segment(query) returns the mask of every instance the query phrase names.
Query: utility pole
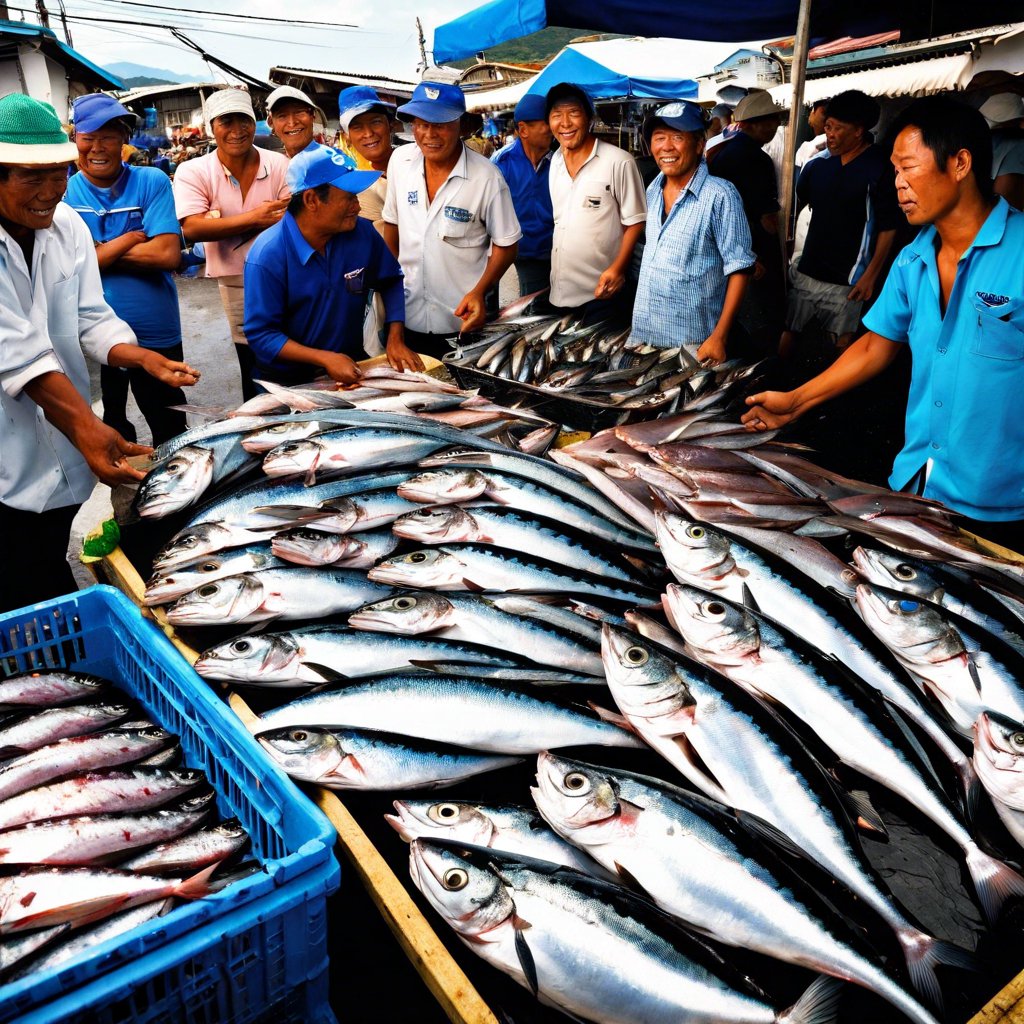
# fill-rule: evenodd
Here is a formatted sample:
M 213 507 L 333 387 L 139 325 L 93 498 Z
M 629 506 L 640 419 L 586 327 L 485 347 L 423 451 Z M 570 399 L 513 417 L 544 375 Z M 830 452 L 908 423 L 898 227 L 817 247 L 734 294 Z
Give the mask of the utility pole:
M 36 6 L 41 26 L 45 28 L 49 28 L 49 14 L 46 8 L 44 0 L 36 0 Z
M 60 11 L 60 18 L 67 45 L 71 48 L 73 45 L 72 38 L 68 24 L 66 10 L 64 0 L 58 0 Z
M 427 70 L 428 64 L 425 47 L 425 38 L 420 18 L 416 17 L 416 23 L 418 34 L 418 42 L 420 53 L 420 65 L 418 69 L 421 75 Z

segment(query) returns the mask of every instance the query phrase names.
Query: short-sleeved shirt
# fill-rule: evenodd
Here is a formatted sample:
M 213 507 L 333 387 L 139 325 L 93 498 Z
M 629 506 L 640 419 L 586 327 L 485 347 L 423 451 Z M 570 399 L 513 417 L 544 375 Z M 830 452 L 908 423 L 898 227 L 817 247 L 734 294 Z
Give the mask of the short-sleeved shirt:
M 724 305 L 728 275 L 753 266 L 755 258 L 750 242 L 750 233 L 737 190 L 728 182 L 709 175 L 706 164 L 702 161 L 668 213 L 664 216 L 663 190 L 666 177 L 660 173 L 647 190 L 648 215 L 645 246 L 634 307 L 632 330 L 633 341 L 663 348 L 687 346 L 694 351 L 715 329 Z
M 762 216 L 778 212 L 780 208 L 775 167 L 770 157 L 756 141 L 740 130 L 717 147 L 708 161 L 710 174 L 730 180 L 739 193 L 751 232 L 752 244 L 760 259 L 772 259 L 778 247 L 777 239 L 760 225 Z
M 535 168 L 524 150 L 521 139 L 517 138 L 490 157 L 508 184 L 523 235 L 518 248 L 518 259 L 548 259 L 551 253 L 554 222 L 549 185 L 551 154 L 546 152 Z
M 552 157 L 549 181 L 554 219 L 550 299 L 555 306 L 576 307 L 593 300 L 598 281 L 619 254 L 624 228 L 646 220 L 647 211 L 643 182 L 632 156 L 611 144 L 595 139 L 592 150 L 574 178 L 569 175 L 561 151 Z
M 304 238 L 290 212 L 280 222 L 265 231 L 254 242 L 246 260 L 244 275 L 245 309 L 244 329 L 256 364 L 256 376 L 263 375 L 279 383 L 295 383 L 314 379 L 319 368 L 276 358 L 288 339 L 316 349 L 362 357 L 363 317 L 369 290 L 379 291 L 384 301 L 386 323 L 404 321 L 404 303 L 401 269 L 379 233 L 367 220 L 358 217 L 355 229 L 331 237 L 322 256 Z
M 845 165 L 839 156 L 809 161 L 798 178 L 797 197 L 801 204 L 809 204 L 813 210 L 798 268 L 800 272 L 816 280 L 837 285 L 854 285 L 870 262 L 879 232 L 895 230 L 900 221 L 892 164 L 880 146 L 872 145 Z
M 428 203 L 423 154 L 417 145 L 396 149 L 389 162 L 387 195 L 383 213 L 384 220 L 399 227 L 399 260 L 405 277 L 406 327 L 422 333 L 444 334 L 458 331 L 461 322 L 453 314 L 464 296 L 474 288 L 484 273 L 492 243 L 506 247 L 518 242 L 521 232 L 507 184 L 497 169 L 488 159 L 464 147 L 457 163 L 432 200 Z
M 927 226 L 897 257 L 878 300 L 863 318 L 868 329 L 892 341 L 909 343 L 912 356 L 912 378 L 906 418 L 904 447 L 896 459 L 889 483 L 899 489 L 921 475 L 928 474 L 923 493 L 972 518 L 991 521 L 1024 519 L 1024 420 L 1019 411 L 1024 378 L 1024 229 L 1024 215 L 1000 198 L 959 262 L 945 316 L 940 313 L 936 228 Z
M 1001 175 L 1014 174 L 1024 174 L 1024 136 L 1016 132 L 996 131 L 992 133 L 993 151 L 993 159 L 992 174 L 993 180 Z
M 118 181 L 108 189 L 94 186 L 81 171 L 70 179 L 64 200 L 84 219 L 95 243 L 107 242 L 131 231 L 144 231 L 149 239 L 166 233 L 180 237 L 170 180 L 157 167 L 125 166 Z M 105 299 L 117 314 L 130 325 L 140 344 L 153 349 L 167 348 L 182 342 L 177 292 L 172 274 L 168 271 L 125 267 L 116 264 L 101 272 Z
M 286 181 L 288 162 L 286 156 L 256 147 L 255 151 L 259 159 L 258 171 L 243 201 L 240 185 L 218 158 L 216 151 L 180 164 L 175 173 L 173 184 L 176 214 L 179 221 L 191 216 L 217 210 L 222 217 L 236 216 L 254 210 L 264 202 L 285 198 L 290 194 Z M 206 262 L 206 276 L 215 278 L 242 275 L 246 253 L 258 231 L 204 243 Z

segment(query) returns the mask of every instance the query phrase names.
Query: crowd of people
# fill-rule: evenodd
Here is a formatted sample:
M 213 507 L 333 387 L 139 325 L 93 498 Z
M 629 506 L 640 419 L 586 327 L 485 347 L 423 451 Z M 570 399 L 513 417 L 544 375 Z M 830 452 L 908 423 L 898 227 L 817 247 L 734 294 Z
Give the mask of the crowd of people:
M 514 266 L 522 296 L 543 290 L 552 309 L 631 319 L 634 343 L 685 350 L 709 367 L 737 355 L 791 354 L 812 320 L 833 340 L 839 358 L 825 373 L 792 392 L 754 395 L 745 421 L 751 430 L 773 429 L 878 372 L 909 342 L 915 362 L 905 444 L 892 477 L 894 487 L 912 483 L 983 525 L 1004 525 L 1015 546 L 1024 512 L 1021 460 L 1002 457 L 1024 442 L 1010 403 L 1024 363 L 1024 263 L 1021 259 L 1024 100 L 1014 94 L 995 95 L 978 111 L 949 97 L 917 101 L 895 123 L 891 151 L 873 137 L 880 106 L 864 93 L 848 92 L 811 107 L 795 193 L 805 230 L 788 266 L 780 242 L 778 176 L 768 151 L 784 114 L 767 93 L 753 91 L 733 109 L 676 100 L 649 113 L 640 132 L 657 169 L 645 178 L 632 155 L 595 134 L 595 103 L 582 87 L 568 82 L 521 100 L 513 114 L 514 138 L 488 157 L 467 141 L 465 95 L 454 85 L 424 81 L 397 109 L 368 87 L 345 88 L 338 98 L 343 151 L 313 140 L 324 114 L 302 91 L 285 85 L 267 98 L 267 123 L 283 145 L 280 154 L 255 145 L 256 115 L 247 91 L 225 87 L 206 100 L 207 129 L 217 148 L 178 166 L 173 180 L 156 168 L 124 162 L 122 148 L 136 129 L 136 117 L 110 95 L 84 95 L 74 103 L 74 143 L 48 105 L 17 94 L 0 99 L 0 396 L 7 426 L 0 464 L 0 513 L 9 535 L 27 536 L 6 602 L 12 608 L 71 588 L 65 557 L 71 520 L 96 478 L 111 485 L 141 478 L 127 457 L 144 453 L 125 409 L 130 387 L 156 444 L 184 430 L 184 392 L 201 374 L 185 361 L 175 282 L 184 244 L 204 244 L 207 276 L 217 280 L 245 397 L 257 394 L 261 381 L 295 385 L 324 374 L 345 385 L 359 380 L 358 361 L 378 344 L 397 369 L 422 369 L 422 355 L 442 356 L 452 335 L 479 328 L 497 309 L 498 282 Z M 91 412 L 85 355 L 101 363 L 102 421 Z M 905 221 L 923 230 L 896 256 L 896 227 Z M 394 146 L 400 124 L 414 142 Z

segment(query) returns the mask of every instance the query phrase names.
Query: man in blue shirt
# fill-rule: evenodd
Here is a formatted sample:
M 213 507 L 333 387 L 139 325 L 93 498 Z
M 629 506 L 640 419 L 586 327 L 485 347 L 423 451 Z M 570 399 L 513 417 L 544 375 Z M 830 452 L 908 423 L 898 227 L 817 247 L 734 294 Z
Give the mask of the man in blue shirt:
M 548 178 L 552 155 L 551 146 L 553 138 L 546 115 L 546 105 L 544 96 L 526 94 L 516 106 L 513 116 L 516 138 L 493 155 L 491 160 L 498 168 L 508 184 L 513 204 L 522 232 L 515 264 L 522 297 L 547 288 L 550 280 L 551 254 L 554 221 Z
M 132 328 L 141 346 L 158 351 L 173 362 L 183 360 L 181 329 L 177 292 L 171 272 L 177 269 L 181 256 L 181 240 L 169 178 L 157 168 L 125 165 L 121 160 L 121 147 L 128 139 L 137 117 L 111 97 L 98 92 L 75 100 L 73 110 L 79 172 L 69 180 L 65 201 L 83 218 L 94 240 L 106 301 Z M 125 369 L 103 366 L 100 371 L 104 421 L 132 442 L 137 433 L 126 412 L 129 383 L 156 445 L 188 429 L 185 414 L 170 407 L 186 404 L 184 392 L 151 376 L 140 368 Z
M 648 210 L 646 239 L 633 314 L 632 341 L 662 348 L 685 347 L 701 361 L 713 365 L 726 360 L 726 349 L 755 259 L 741 197 L 731 182 L 709 175 L 704 159 L 706 116 L 697 104 L 684 101 L 663 106 L 644 122 L 643 135 L 661 172 L 646 190 Z
M 897 488 L 914 487 L 966 516 L 965 528 L 1018 551 L 1024 549 L 1024 421 L 1018 412 L 1024 369 L 1024 215 L 992 193 L 991 144 L 983 117 L 976 111 L 947 97 L 930 97 L 914 102 L 897 120 L 893 155 L 898 203 L 910 224 L 923 227 L 917 238 L 900 253 L 874 306 L 863 319 L 868 330 L 824 372 L 792 392 L 763 392 L 746 399 L 751 408 L 742 418 L 750 430 L 767 430 L 786 424 L 815 406 L 870 379 L 891 363 L 904 343 L 910 344 L 913 366 L 903 448 L 895 462 L 890 484 Z
M 384 302 L 388 360 L 397 368 L 414 365 L 415 357 L 405 344 L 403 275 L 397 261 L 371 223 L 359 217 L 358 193 L 375 182 L 380 172 L 356 170 L 352 157 L 325 146 L 302 150 L 290 163 L 286 180 L 293 196 L 283 220 L 257 237 L 245 261 L 245 330 L 255 362 L 254 377 L 284 384 L 306 383 L 323 373 L 344 384 L 354 383 L 360 375 L 354 361 L 362 357 L 363 315 L 370 290 L 379 292 Z

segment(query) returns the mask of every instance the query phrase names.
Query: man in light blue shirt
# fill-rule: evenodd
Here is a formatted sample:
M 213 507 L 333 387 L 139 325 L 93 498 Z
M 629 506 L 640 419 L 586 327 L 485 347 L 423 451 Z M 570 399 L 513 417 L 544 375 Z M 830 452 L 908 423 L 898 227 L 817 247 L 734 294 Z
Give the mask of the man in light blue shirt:
M 965 528 L 1018 551 L 1024 549 L 1024 419 L 1018 414 L 1024 373 L 1024 217 L 992 192 L 991 145 L 984 120 L 978 112 L 946 96 L 917 100 L 898 118 L 892 158 L 900 207 L 910 223 L 923 230 L 898 256 L 877 302 L 863 319 L 868 329 L 828 370 L 790 393 L 765 392 L 746 399 L 751 408 L 742 418 L 750 430 L 772 429 L 873 377 L 892 362 L 904 342 L 910 345 L 913 364 L 903 448 L 895 462 L 889 484 L 896 488 L 914 488 L 968 517 Z
M 684 347 L 699 360 L 712 366 L 725 360 L 730 335 L 756 259 L 740 195 L 729 181 L 709 175 L 703 158 L 706 121 L 704 111 L 694 103 L 683 101 L 661 107 L 643 124 L 643 134 L 661 172 L 647 189 L 648 212 L 645 244 L 633 314 L 632 341 L 662 348 Z

